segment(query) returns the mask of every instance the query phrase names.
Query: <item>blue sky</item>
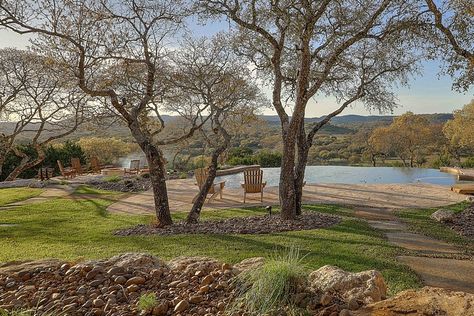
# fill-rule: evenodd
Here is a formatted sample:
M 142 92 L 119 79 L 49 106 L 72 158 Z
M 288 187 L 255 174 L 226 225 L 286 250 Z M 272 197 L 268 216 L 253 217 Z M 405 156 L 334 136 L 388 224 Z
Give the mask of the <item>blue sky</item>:
M 414 78 L 409 82 L 410 86 L 394 89 L 398 97 L 400 106 L 394 110 L 393 114 L 401 114 L 407 111 L 411 111 L 415 113 L 446 113 L 460 108 L 474 98 L 474 88 L 464 93 L 460 93 L 451 90 L 452 84 L 452 79 L 447 76 L 438 76 L 440 65 L 438 62 L 424 62 L 422 74 Z M 308 117 L 325 115 L 337 107 L 337 103 L 333 100 L 329 98 L 320 98 L 308 104 L 307 113 Z M 7 47 L 14 47 L 23 48 L 27 46 L 28 42 L 27 38 L 4 30 L 0 30 L 0 48 Z M 211 34 L 216 32 L 216 29 L 221 29 L 225 28 L 225 23 L 219 23 L 219 26 L 209 24 L 204 26 L 199 26 L 193 23 L 193 32 L 199 35 Z M 365 109 L 362 104 L 356 104 L 355 106 L 346 110 L 343 114 L 357 114 L 366 115 L 373 114 L 378 115 L 378 112 L 370 112 Z M 264 110 L 264 114 L 276 114 L 272 109 Z

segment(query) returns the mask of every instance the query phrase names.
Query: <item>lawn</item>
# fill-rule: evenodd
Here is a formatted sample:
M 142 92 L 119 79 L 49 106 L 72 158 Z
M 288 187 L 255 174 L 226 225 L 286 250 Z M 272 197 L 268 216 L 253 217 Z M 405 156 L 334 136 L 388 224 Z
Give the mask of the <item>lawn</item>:
M 3 206 L 12 203 L 25 200 L 39 195 L 40 194 L 44 191 L 43 189 L 35 188 L 7 188 L 5 189 L 0 189 L 0 206 Z
M 430 209 L 415 209 L 405 210 L 397 212 L 398 216 L 410 226 L 410 230 L 438 239 L 446 241 L 474 251 L 474 242 L 456 233 L 445 225 L 430 218 L 431 214 L 438 210 L 440 208 L 432 208 Z M 442 208 L 452 210 L 457 213 L 462 211 L 470 205 L 466 202 L 463 202 L 445 207 Z
M 106 194 L 97 194 L 97 196 L 72 199 L 57 199 L 7 210 L 0 211 L 0 224 L 17 224 L 13 226 L 0 226 L 0 238 L 2 242 L 0 253 L 0 262 L 4 261 L 47 258 L 57 258 L 71 260 L 102 258 L 125 252 L 148 252 L 165 259 L 181 256 L 210 256 L 231 263 L 235 263 L 245 258 L 257 256 L 272 256 L 291 247 L 297 246 L 305 256 L 304 263 L 311 270 L 326 264 L 336 265 L 349 271 L 360 271 L 370 269 L 377 269 L 381 271 L 389 284 L 391 294 L 401 290 L 421 286 L 415 274 L 405 266 L 395 261 L 395 257 L 401 253 L 400 249 L 389 244 L 379 232 L 369 227 L 365 222 L 347 217 L 338 225 L 331 228 L 305 231 L 278 233 L 266 235 L 199 235 L 119 237 L 112 234 L 113 230 L 151 221 L 152 217 L 146 216 L 109 214 L 105 208 L 111 203 Z M 264 213 L 264 208 L 203 211 L 203 219 L 226 218 L 236 216 L 260 215 Z M 330 213 L 348 213 L 349 209 L 323 205 L 311 206 L 312 210 Z M 185 213 L 174 213 L 174 219 L 184 218 Z

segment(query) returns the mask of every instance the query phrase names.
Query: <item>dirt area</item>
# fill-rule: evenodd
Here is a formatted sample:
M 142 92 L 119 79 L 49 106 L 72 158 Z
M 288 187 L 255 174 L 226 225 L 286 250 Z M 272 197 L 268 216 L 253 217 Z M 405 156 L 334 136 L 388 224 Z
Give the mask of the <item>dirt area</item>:
M 266 234 L 278 232 L 291 231 L 308 230 L 328 227 L 340 223 L 340 218 L 336 216 L 328 215 L 315 212 L 305 212 L 294 221 L 282 220 L 279 215 L 270 215 L 246 217 L 239 217 L 222 220 L 209 220 L 190 225 L 182 222 L 170 226 L 162 227 L 154 227 L 151 225 L 139 225 L 132 228 L 124 229 L 116 232 L 115 234 L 123 236 L 136 235 L 149 235 L 153 234 L 162 235 L 189 234 Z

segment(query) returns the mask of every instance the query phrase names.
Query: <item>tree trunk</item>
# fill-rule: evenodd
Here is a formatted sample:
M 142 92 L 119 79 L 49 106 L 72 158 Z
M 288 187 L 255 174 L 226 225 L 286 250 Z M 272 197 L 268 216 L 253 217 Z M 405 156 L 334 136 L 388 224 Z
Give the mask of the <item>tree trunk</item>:
M 376 157 L 373 153 L 371 156 L 372 157 L 372 161 L 373 167 L 376 167 Z
M 303 189 L 305 170 L 308 158 L 309 151 L 309 147 L 305 144 L 306 145 L 299 145 L 298 152 L 298 158 L 295 171 L 295 207 L 296 215 L 301 215 L 302 209 L 302 201 Z
M 30 161 L 30 157 L 24 153 L 14 149 L 15 155 L 22 157 L 22 158 L 19 165 L 15 167 L 13 171 L 9 174 L 5 180 L 6 181 L 12 181 L 16 179 L 21 173 L 38 165 L 43 162 L 45 158 L 45 154 L 42 148 L 42 145 L 35 145 L 35 146 L 38 156 L 36 159 Z
M 296 218 L 295 179 L 295 152 L 296 138 L 290 129 L 287 134 L 283 138 L 283 149 L 279 189 L 281 216 L 283 220 L 291 220 Z
M 209 171 L 208 176 L 206 180 L 200 190 L 193 204 L 192 208 L 187 217 L 187 224 L 194 224 L 198 222 L 203 205 L 206 199 L 208 193 L 210 189 L 214 182 L 216 176 L 218 163 L 218 157 L 224 150 L 217 149 L 219 150 L 214 151 L 212 155 L 211 164 L 209 167 Z
M 153 189 L 155 209 L 158 225 L 161 226 L 171 225 L 173 222 L 170 213 L 166 182 L 166 173 L 164 163 L 164 158 L 162 152 L 158 148 L 148 143 L 141 146 L 146 156 L 149 168 L 151 184 Z
M 302 203 L 303 187 L 306 164 L 307 165 L 309 150 L 312 145 L 312 140 L 307 140 L 306 137 L 304 121 L 301 121 L 300 132 L 298 136 L 297 147 L 298 153 L 295 170 L 295 211 L 296 215 L 301 215 L 302 209 Z

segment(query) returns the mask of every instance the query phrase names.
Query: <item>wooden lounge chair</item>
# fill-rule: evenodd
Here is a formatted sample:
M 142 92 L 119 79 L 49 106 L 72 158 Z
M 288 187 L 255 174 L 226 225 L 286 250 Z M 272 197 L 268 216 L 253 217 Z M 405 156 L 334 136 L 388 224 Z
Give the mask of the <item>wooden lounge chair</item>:
M 199 168 L 194 171 L 194 174 L 196 179 L 196 183 L 195 184 L 199 187 L 200 191 L 202 187 L 206 181 L 208 177 L 209 173 L 208 168 Z M 219 194 L 221 200 L 222 198 L 222 193 L 223 189 L 225 186 L 225 181 L 220 181 L 222 182 L 214 183 L 212 184 L 208 192 L 208 196 L 209 194 L 211 195 L 208 199 L 209 202 Z M 196 200 L 197 196 L 193 199 L 193 203 Z
M 65 168 L 60 160 L 57 160 L 57 163 L 61 174 L 65 179 L 72 178 L 76 175 L 75 170 L 71 168 Z
M 244 171 L 244 181 L 241 185 L 244 190 L 244 204 L 246 201 L 246 197 L 247 193 L 260 193 L 261 197 L 260 199 L 262 203 L 263 201 L 263 190 L 266 185 L 266 182 L 263 182 L 263 170 L 254 168 L 250 169 L 248 169 Z
M 124 168 L 124 175 L 130 174 L 130 175 L 134 174 L 138 175 L 140 171 L 140 160 L 131 160 L 130 163 L 130 168 Z
M 79 158 L 73 158 L 75 157 L 71 158 L 71 165 L 73 170 L 75 171 L 76 175 L 82 175 L 83 173 L 83 171 L 80 160 Z
M 90 158 L 90 165 L 92 173 L 101 173 L 101 170 L 102 168 L 97 157 L 94 156 Z

